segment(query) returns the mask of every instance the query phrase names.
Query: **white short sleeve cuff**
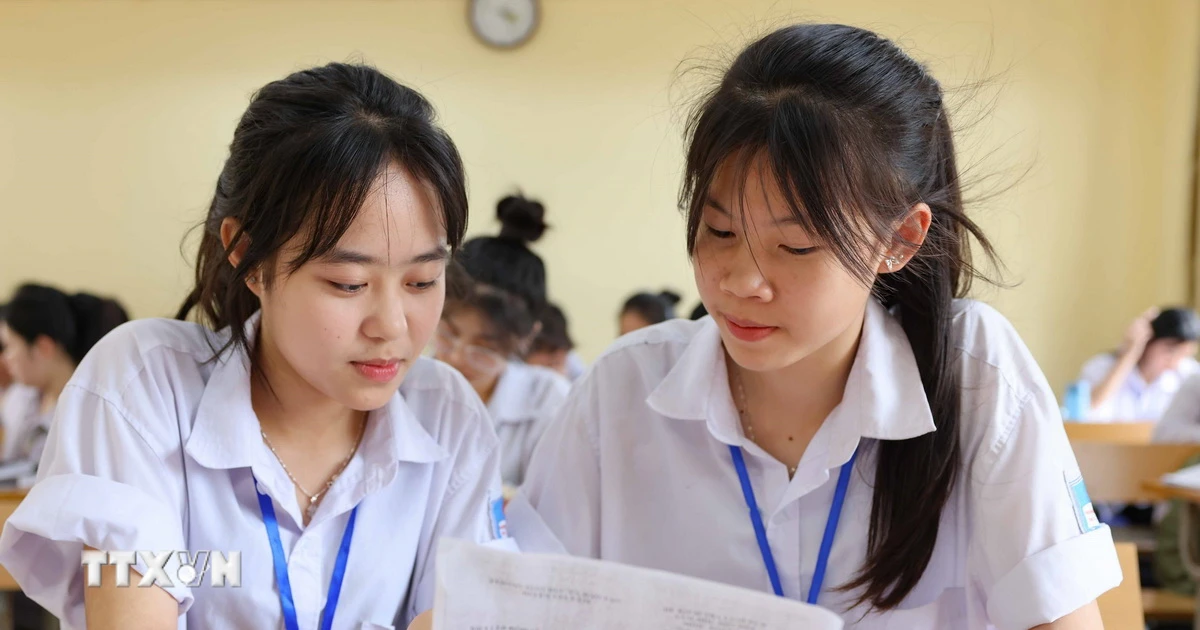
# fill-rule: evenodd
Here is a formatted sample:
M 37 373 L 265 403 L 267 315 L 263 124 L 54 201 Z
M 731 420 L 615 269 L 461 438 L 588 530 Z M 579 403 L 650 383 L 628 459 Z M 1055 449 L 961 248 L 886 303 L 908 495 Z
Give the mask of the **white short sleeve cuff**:
M 1122 576 L 1110 530 L 1106 525 L 1090 532 L 1064 541 L 1026 558 L 996 582 L 987 597 L 987 613 L 990 622 L 1001 630 L 1024 630 L 1054 621 L 1081 608 L 1121 583 Z
M 173 551 L 186 549 L 176 508 L 136 487 L 95 476 L 72 473 L 47 477 L 34 487 L 6 523 L 0 538 L 0 561 L 29 597 L 66 621 L 69 627 L 84 627 L 82 549 L 87 546 L 106 551 Z M 168 564 L 167 573 L 177 584 L 165 589 L 177 600 L 181 616 L 191 606 L 193 598 L 189 587 L 179 585 L 175 571 Z M 141 559 L 133 569 L 142 574 L 147 570 Z

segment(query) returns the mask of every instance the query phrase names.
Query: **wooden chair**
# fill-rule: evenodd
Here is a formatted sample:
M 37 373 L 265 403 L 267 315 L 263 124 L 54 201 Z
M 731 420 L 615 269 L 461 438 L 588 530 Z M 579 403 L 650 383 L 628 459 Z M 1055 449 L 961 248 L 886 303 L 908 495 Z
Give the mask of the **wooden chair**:
M 1105 630 L 1145 630 L 1145 621 L 1138 565 L 1137 551 L 1134 545 L 1127 543 L 1117 543 L 1116 549 L 1124 579 L 1120 585 L 1099 597 L 1098 603 Z
M 1071 444 L 1093 502 L 1134 503 L 1141 502 L 1152 503 L 1161 500 L 1162 495 L 1145 484 L 1182 468 L 1187 460 L 1200 452 L 1200 444 L 1136 444 L 1072 439 Z M 1194 599 L 1157 589 L 1142 589 L 1142 607 L 1146 618 L 1161 620 L 1191 619 L 1195 610 Z M 1136 536 L 1126 536 L 1119 530 L 1114 530 L 1114 537 L 1120 542 L 1124 537 L 1138 542 L 1137 548 L 1144 550 L 1145 541 Z M 1136 561 L 1131 569 L 1123 570 L 1127 578 L 1138 575 Z
M 1117 444 L 1150 444 L 1156 422 L 1147 421 L 1137 421 L 1139 422 L 1098 423 L 1068 422 L 1064 424 L 1068 438 L 1072 443 L 1085 441 L 1090 442 L 1103 442 Z

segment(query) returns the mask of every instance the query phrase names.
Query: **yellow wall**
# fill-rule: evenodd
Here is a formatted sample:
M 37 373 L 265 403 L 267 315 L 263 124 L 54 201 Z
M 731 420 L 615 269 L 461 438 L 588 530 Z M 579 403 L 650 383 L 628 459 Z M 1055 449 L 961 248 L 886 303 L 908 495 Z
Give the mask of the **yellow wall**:
M 1198 69 L 1200 6 L 1192 0 L 1129 1 L 787 0 L 547 0 L 541 32 L 519 52 L 497 53 L 475 43 L 465 24 L 465 0 L 189 1 L 5 2 L 0 5 L 0 293 L 27 277 L 119 295 L 138 317 L 169 314 L 184 294 L 190 277 L 179 239 L 201 217 L 237 118 L 253 88 L 301 67 L 331 60 L 365 59 L 424 91 L 436 103 L 467 161 L 473 206 L 472 233 L 494 232 L 493 201 L 518 185 L 547 203 L 555 229 L 537 247 L 549 264 L 552 294 L 567 308 L 583 354 L 593 356 L 613 338 L 617 305 L 634 288 L 674 287 L 695 301 L 675 200 L 681 153 L 677 123 L 688 92 L 674 81 L 681 59 L 710 59 L 788 18 L 838 20 L 874 28 L 898 39 L 950 86 L 1000 73 L 957 118 L 976 123 L 960 142 L 985 172 L 1011 184 L 1027 166 L 1031 172 L 978 215 L 995 236 L 1016 289 L 979 293 L 1010 315 L 1058 387 L 1091 352 L 1115 344 L 1127 319 L 1148 304 L 1184 298 L 1189 159 Z

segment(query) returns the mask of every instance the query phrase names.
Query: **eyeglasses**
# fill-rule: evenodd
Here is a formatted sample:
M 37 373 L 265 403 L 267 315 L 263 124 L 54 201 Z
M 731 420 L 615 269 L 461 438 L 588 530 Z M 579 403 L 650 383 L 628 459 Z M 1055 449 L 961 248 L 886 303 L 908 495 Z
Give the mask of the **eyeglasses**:
M 502 354 L 489 348 L 474 344 L 468 344 L 445 328 L 438 328 L 435 344 L 435 356 L 441 360 L 449 362 L 449 358 L 461 349 L 464 362 L 473 369 L 483 372 L 488 372 L 498 369 L 507 363 L 507 358 Z

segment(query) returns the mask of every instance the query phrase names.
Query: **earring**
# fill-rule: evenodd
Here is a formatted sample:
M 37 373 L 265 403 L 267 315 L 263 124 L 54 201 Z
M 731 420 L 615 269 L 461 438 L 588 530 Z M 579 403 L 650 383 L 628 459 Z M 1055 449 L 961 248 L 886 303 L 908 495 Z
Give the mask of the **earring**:
M 902 260 L 903 259 L 895 256 L 891 256 L 885 260 L 885 263 L 889 272 L 894 271 L 895 267 L 899 265 Z

